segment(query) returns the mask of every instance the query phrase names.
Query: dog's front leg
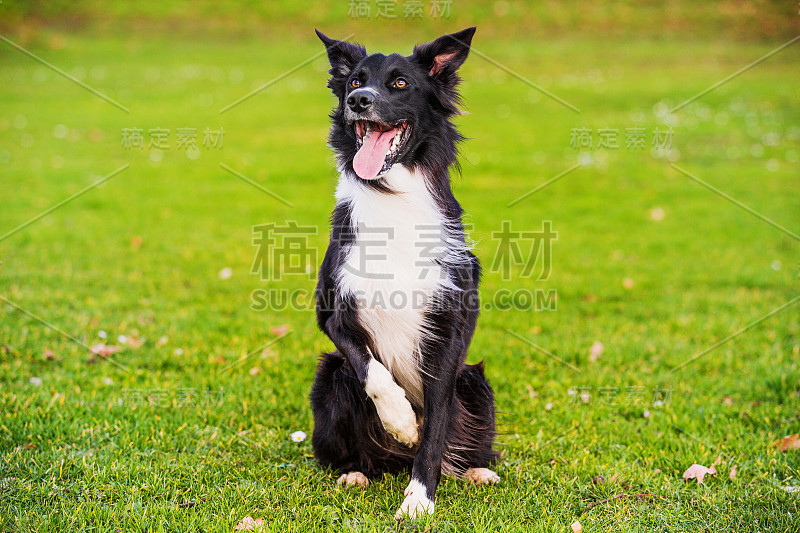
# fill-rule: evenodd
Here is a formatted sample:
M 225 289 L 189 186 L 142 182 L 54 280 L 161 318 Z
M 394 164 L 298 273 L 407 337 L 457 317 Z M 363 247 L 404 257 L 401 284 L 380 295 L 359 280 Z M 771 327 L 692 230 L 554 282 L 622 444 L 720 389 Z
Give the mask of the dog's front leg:
M 423 354 L 427 372 L 423 373 L 424 407 L 424 420 L 420 445 L 413 464 L 411 480 L 404 493 L 405 499 L 394 517 L 398 521 L 405 517 L 414 518 L 426 513 L 433 513 L 435 494 L 441 476 L 441 467 L 446 435 L 452 412 L 455 390 L 456 373 L 462 351 L 465 345 L 460 335 L 454 335 L 451 339 L 443 340 Z
M 415 413 L 403 390 L 394 380 L 390 372 L 372 354 L 364 341 L 351 333 L 339 324 L 338 319 L 334 314 L 326 323 L 326 332 L 337 348 L 349 361 L 366 393 L 372 400 L 384 428 L 399 442 L 411 448 L 420 441 Z

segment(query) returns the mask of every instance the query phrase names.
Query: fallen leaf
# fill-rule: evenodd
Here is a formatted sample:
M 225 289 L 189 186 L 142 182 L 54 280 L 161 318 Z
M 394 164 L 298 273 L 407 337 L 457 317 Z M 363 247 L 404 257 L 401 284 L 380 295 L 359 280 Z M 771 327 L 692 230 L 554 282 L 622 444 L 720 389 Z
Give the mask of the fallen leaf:
M 581 524 L 577 521 L 575 521 L 571 526 L 573 533 L 580 533 L 582 532 L 582 528 Z
M 684 472 L 683 477 L 684 480 L 697 479 L 698 483 L 702 485 L 705 475 L 716 475 L 716 469 L 713 463 L 710 469 L 702 465 L 694 463 Z
M 131 248 L 134 249 L 138 249 L 141 247 L 143 240 L 141 236 L 133 236 L 131 240 Z
M 265 525 L 262 518 L 254 519 L 250 516 L 246 516 L 234 527 L 234 530 L 253 531 L 259 529 Z
M 624 288 L 628 290 L 634 289 L 633 288 L 635 284 L 633 279 L 631 278 L 624 278 L 622 283 Z
M 252 516 L 246 516 L 242 518 L 233 530 L 236 531 L 255 531 L 256 529 L 260 529 L 266 525 L 263 518 L 259 518 L 253 519 Z
M 591 362 L 595 362 L 600 356 L 604 350 L 604 344 L 600 342 L 596 340 L 590 348 L 589 358 Z
M 733 481 L 736 475 L 738 465 L 733 465 L 733 466 L 730 471 L 729 476 L 730 480 Z
M 254 376 L 260 373 L 260 369 L 258 367 L 254 367 L 249 370 L 249 374 L 252 376 Z
M 784 437 L 773 442 L 772 445 L 778 448 L 778 450 L 784 452 L 793 449 L 800 449 L 800 435 L 796 433 L 795 434 Z
M 275 326 L 269 329 L 270 333 L 275 334 L 273 335 L 281 336 L 285 334 L 289 331 L 289 325 L 285 324 L 283 325 Z
M 49 349 L 45 349 L 43 354 L 45 359 L 49 360 L 53 360 L 55 357 L 54 353 Z
M 144 343 L 146 339 L 140 339 L 136 336 L 130 336 L 128 337 L 127 338 L 127 345 L 134 349 L 141 347 Z
M 650 210 L 650 216 L 653 221 L 655 221 L 659 222 L 663 220 L 665 216 L 665 212 L 663 208 L 659 207 L 655 207 Z
M 615 472 L 609 480 L 610 483 L 613 483 L 617 478 L 618 476 Z
M 123 351 L 122 347 L 111 345 L 106 345 L 103 343 L 99 343 L 94 345 L 90 348 L 91 353 L 98 355 L 102 357 L 108 357 L 113 354 Z

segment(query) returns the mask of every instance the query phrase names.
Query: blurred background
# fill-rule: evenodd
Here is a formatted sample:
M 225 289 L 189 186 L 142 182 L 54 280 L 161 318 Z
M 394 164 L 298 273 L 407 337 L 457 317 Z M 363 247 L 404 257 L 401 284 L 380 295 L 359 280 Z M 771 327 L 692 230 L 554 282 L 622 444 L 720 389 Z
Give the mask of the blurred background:
M 393 513 L 404 479 L 377 481 L 366 497 L 330 490 L 331 476 L 314 465 L 309 440 L 291 434 L 313 430 L 307 397 L 318 355 L 332 346 L 315 326 L 312 291 L 328 239 L 328 221 L 337 175 L 326 141 L 334 99 L 326 87 L 328 62 L 313 30 L 363 43 L 370 52 L 410 54 L 414 45 L 476 24 L 472 54 L 461 70 L 465 113 L 455 120 L 465 136 L 454 186 L 485 272 L 481 292 L 484 307 L 469 362 L 484 360 L 497 398 L 503 485 L 494 492 L 465 491 L 453 480 L 442 485 L 439 525 L 461 530 L 564 530 L 578 518 L 587 529 L 608 530 L 624 518 L 631 528 L 747 531 L 771 525 L 788 530 L 796 505 L 798 458 L 769 444 L 800 429 L 800 322 L 797 307 L 800 284 L 800 7 L 795 1 L 531 2 L 504 1 L 196 2 L 2 1 L 0 5 L 0 486 L 4 503 L 1 530 L 170 529 L 163 524 L 230 531 L 244 515 L 263 516 L 282 531 L 321 523 L 341 531 Z M 694 462 L 718 467 L 712 491 L 684 483 L 681 474 Z M 266 229 L 301 227 L 299 248 L 264 243 Z M 557 233 L 546 259 L 529 235 L 548 227 Z M 592 506 L 622 491 L 659 495 L 656 500 L 621 499 Z

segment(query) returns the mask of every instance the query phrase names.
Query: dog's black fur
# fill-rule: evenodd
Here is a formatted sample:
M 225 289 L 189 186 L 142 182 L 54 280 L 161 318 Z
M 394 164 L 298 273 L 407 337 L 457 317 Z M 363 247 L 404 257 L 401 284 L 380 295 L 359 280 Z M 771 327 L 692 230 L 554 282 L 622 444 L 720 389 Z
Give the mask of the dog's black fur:
M 342 473 L 360 472 L 371 478 L 412 467 L 412 478 L 420 481 L 432 502 L 443 468 L 446 474 L 458 475 L 470 468 L 488 467 L 498 456 L 492 447 L 496 433 L 493 391 L 483 374 L 483 364 L 467 365 L 465 361 L 478 316 L 477 290 L 481 271 L 477 258 L 468 250 L 460 263 L 444 265 L 456 287 L 438 292 L 435 303 L 425 310 L 427 327 L 420 344 L 424 405 L 412 405 L 422 425 L 419 444 L 410 448 L 399 442 L 384 429 L 373 402 L 365 392 L 369 360 L 382 358 L 361 319 L 355 297 L 338 291 L 337 277 L 358 231 L 352 220 L 352 207 L 340 202 L 333 211 L 330 243 L 319 273 L 317 292 L 317 316 L 319 328 L 333 341 L 337 351 L 323 355 L 316 374 L 311 399 L 315 422 L 312 444 L 318 463 Z M 331 39 L 317 32 L 327 49 L 331 65 L 329 86 L 339 102 L 331 115 L 332 127 L 329 140 L 345 179 L 359 180 L 352 165 L 358 145 L 353 120 L 363 117 L 386 124 L 407 121 L 411 132 L 389 164 L 419 170 L 453 238 L 463 241 L 462 210 L 451 191 L 449 168 L 457 164 L 457 143 L 463 139 L 450 120 L 458 113 L 457 68 L 466 60 L 475 27 L 415 47 L 412 56 L 368 54 L 363 46 Z M 349 98 L 368 87 L 374 97 L 369 109 L 363 110 Z M 358 182 L 384 194 L 396 194 L 379 178 Z M 407 82 L 402 90 L 391 85 L 400 76 Z M 352 79 L 359 78 L 358 87 L 352 87 Z

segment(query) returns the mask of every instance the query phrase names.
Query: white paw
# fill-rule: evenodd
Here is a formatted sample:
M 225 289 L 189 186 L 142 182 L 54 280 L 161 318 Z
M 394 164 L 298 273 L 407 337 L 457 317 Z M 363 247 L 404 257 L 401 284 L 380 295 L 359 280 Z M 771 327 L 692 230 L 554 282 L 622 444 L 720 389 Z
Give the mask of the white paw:
M 400 521 L 405 518 L 413 519 L 418 518 L 426 514 L 432 514 L 434 510 L 434 502 L 429 499 L 426 495 L 426 488 L 419 482 L 413 479 L 403 493 L 406 497 L 395 515 L 395 520 Z
M 357 486 L 363 488 L 367 488 L 369 485 L 369 481 L 367 477 L 360 472 L 350 472 L 340 476 L 336 481 L 337 485 L 343 485 L 346 487 L 353 486 Z
M 407 446 L 411 447 L 419 442 L 419 433 L 415 414 L 401 387 L 395 383 L 389 371 L 378 361 L 372 360 L 369 365 L 365 390 L 368 395 L 372 399 L 383 426 L 397 441 Z
M 479 485 L 495 484 L 500 482 L 499 476 L 494 472 L 486 468 L 470 468 L 464 474 L 464 479 L 472 483 Z

